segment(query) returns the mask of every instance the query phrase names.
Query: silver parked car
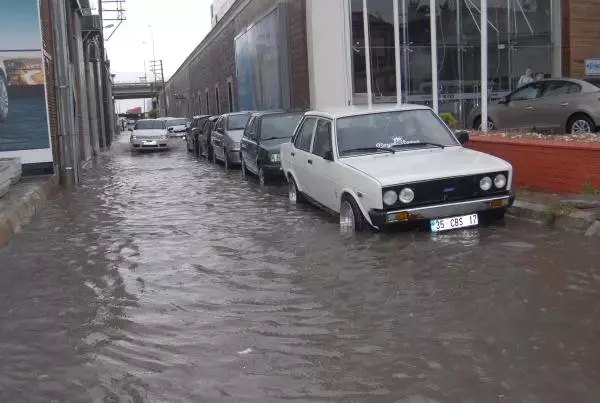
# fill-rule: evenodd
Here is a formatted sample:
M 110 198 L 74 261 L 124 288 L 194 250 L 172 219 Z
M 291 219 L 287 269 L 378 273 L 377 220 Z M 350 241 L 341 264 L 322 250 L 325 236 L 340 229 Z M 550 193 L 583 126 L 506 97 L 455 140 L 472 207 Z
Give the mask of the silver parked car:
M 187 127 L 189 120 L 185 118 L 165 118 L 163 119 L 166 123 L 169 137 L 184 138 L 186 137 Z
M 4 122 L 8 116 L 9 107 L 8 84 L 8 77 L 4 65 L 3 60 L 0 59 L 0 122 Z
M 533 129 L 542 131 L 576 133 L 596 132 L 600 125 L 600 88 L 592 83 L 578 79 L 563 78 L 536 81 L 521 87 L 511 93 L 497 103 L 488 105 L 488 129 L 519 129 L 526 130 Z M 474 129 L 482 128 L 480 108 L 476 108 L 469 114 L 468 125 Z
M 168 150 L 170 147 L 170 141 L 167 134 L 167 126 L 164 120 L 156 119 L 142 119 L 137 121 L 134 127 L 129 129 L 132 132 L 130 138 L 130 147 L 132 151 L 159 150 Z
M 212 158 L 214 163 L 218 160 L 222 161 L 227 169 L 233 164 L 238 165 L 241 163 L 240 156 L 240 145 L 244 130 L 252 112 L 239 112 L 222 115 L 217 122 L 211 136 L 212 151 Z

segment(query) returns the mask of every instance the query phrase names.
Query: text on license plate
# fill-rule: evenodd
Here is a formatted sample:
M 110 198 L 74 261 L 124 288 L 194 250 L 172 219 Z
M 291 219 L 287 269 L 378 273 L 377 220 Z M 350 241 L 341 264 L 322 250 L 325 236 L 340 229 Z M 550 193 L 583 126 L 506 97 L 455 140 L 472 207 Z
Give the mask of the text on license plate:
M 143 144 L 146 145 L 155 145 L 158 143 L 155 141 L 143 141 Z
M 437 232 L 444 231 L 478 225 L 478 214 L 471 214 L 469 215 L 430 220 L 431 232 Z

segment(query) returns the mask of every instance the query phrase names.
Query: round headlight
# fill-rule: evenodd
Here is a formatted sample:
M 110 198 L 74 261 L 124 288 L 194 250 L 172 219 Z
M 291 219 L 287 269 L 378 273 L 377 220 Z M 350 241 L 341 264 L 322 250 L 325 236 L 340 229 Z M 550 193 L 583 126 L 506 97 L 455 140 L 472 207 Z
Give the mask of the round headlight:
M 409 188 L 405 188 L 400 191 L 399 196 L 400 201 L 406 204 L 411 203 L 414 199 L 415 195 L 413 190 Z
M 501 174 L 498 174 L 494 179 L 494 184 L 496 188 L 501 189 L 505 187 L 507 183 L 507 179 L 505 175 Z
M 386 205 L 390 206 L 396 203 L 398 199 L 398 196 L 396 192 L 391 190 L 389 190 L 385 192 L 383 196 L 383 200 Z
M 491 178 L 486 176 L 487 177 L 483 177 L 480 181 L 480 187 L 483 191 L 487 191 L 491 189 L 492 185 L 492 180 Z

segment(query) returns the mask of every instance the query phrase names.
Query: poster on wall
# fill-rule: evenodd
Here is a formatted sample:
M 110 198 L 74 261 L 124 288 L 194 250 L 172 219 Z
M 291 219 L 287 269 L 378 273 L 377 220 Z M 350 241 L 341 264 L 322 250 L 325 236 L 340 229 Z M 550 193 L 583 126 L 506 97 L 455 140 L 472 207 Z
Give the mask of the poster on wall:
M 23 164 L 52 162 L 48 119 L 40 21 L 38 0 L 0 0 L 0 157 L 21 157 Z

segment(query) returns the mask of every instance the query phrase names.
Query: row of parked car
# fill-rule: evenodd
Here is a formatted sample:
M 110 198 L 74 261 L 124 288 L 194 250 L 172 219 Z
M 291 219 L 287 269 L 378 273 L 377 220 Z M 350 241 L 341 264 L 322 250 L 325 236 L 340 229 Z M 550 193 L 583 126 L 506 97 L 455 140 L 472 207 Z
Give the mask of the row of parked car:
M 452 132 L 429 107 L 417 105 L 382 105 L 369 107 L 355 106 L 315 111 L 271 111 L 230 113 L 218 116 L 195 116 L 188 127 L 186 139 L 188 151 L 215 163 L 220 160 L 226 169 L 239 166 L 244 177 L 249 174 L 257 175 L 262 184 L 280 178 L 288 182 L 288 198 L 291 203 L 309 202 L 339 216 L 340 228 L 346 231 L 381 229 L 390 225 L 413 223 L 424 224 L 433 232 L 476 226 L 485 218 L 500 219 L 514 200 L 512 188 L 512 166 L 501 159 L 463 147 L 469 137 L 467 132 Z

